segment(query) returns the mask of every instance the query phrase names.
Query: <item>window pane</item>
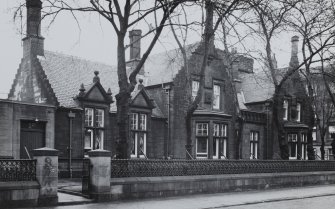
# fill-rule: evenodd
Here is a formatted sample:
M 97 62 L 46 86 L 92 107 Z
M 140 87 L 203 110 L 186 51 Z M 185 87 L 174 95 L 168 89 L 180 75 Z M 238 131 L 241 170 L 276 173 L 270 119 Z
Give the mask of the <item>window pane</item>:
M 93 127 L 93 109 L 91 108 L 85 108 L 85 126 L 88 126 Z
M 213 142 L 213 156 L 215 157 L 219 156 L 217 155 L 218 149 L 217 151 L 218 147 L 219 143 L 218 145 L 219 139 L 214 139 Z
M 95 149 L 103 149 L 104 131 L 102 130 L 96 130 L 95 139 Z
M 140 133 L 139 136 L 140 134 L 139 143 L 139 150 L 140 148 L 139 153 L 141 155 L 146 154 L 146 133 Z
M 93 130 L 89 129 L 85 131 L 84 144 L 84 149 L 92 149 L 93 134 Z
M 301 114 L 301 104 L 299 103 L 297 103 L 297 121 L 300 122 Z
M 286 120 L 288 119 L 288 101 L 286 100 L 284 100 L 283 105 L 283 112 L 284 116 L 283 114 L 283 119 Z
M 197 138 L 197 153 L 206 153 L 207 155 L 207 138 Z
M 104 127 L 104 110 L 100 109 L 97 109 L 96 112 L 96 127 Z
M 199 82 L 197 81 L 192 81 L 192 100 L 194 100 L 197 94 L 199 87 Z
M 146 130 L 147 119 L 147 115 L 145 114 L 141 114 L 140 117 L 140 130 Z
M 214 85 L 213 88 L 213 108 L 216 109 L 220 109 L 220 86 L 218 85 Z
M 214 129 L 213 136 L 220 136 L 220 128 L 219 124 L 214 124 Z
M 130 120 L 131 129 L 133 130 L 137 130 L 138 128 L 138 114 L 136 113 L 131 113 L 131 117 L 130 118 L 131 122 Z
M 209 135 L 208 134 L 208 124 L 206 123 L 197 123 L 196 126 L 196 135 L 205 136 Z
M 136 156 L 137 154 L 137 141 L 138 133 L 134 132 L 133 132 L 131 134 L 131 155 Z

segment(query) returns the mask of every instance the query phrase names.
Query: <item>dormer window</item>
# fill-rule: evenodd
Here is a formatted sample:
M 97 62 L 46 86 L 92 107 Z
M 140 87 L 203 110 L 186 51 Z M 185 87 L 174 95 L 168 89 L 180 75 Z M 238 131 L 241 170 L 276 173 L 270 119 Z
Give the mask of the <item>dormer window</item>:
M 283 105 L 283 120 L 288 120 L 288 101 L 286 100 L 284 100 Z
M 219 85 L 214 84 L 213 87 L 213 109 L 220 109 L 220 101 L 221 89 Z
M 301 104 L 299 103 L 297 103 L 296 112 L 297 110 L 296 114 L 297 113 L 296 121 L 299 122 L 300 122 L 301 118 Z
M 90 150 L 99 149 L 103 149 L 104 147 L 104 110 L 102 109 L 89 108 L 85 108 L 85 124 L 84 122 L 85 127 L 84 144 L 84 148 L 86 151 Z
M 199 88 L 199 81 L 197 81 L 193 80 L 192 83 L 192 101 L 194 101 L 197 95 Z

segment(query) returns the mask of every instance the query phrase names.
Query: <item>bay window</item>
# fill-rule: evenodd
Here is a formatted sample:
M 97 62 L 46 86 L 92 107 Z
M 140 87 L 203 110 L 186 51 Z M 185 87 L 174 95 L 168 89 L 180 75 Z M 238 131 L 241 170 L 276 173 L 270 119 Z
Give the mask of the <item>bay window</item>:
M 87 152 L 87 150 L 102 149 L 104 148 L 104 110 L 102 109 L 89 108 L 85 108 L 85 119 L 84 124 L 85 128 L 84 139 L 84 148 Z
M 145 157 L 146 153 L 146 149 L 147 129 L 147 116 L 146 114 L 138 113 L 131 113 L 130 116 L 130 127 L 131 131 L 130 135 L 131 139 L 131 157 Z

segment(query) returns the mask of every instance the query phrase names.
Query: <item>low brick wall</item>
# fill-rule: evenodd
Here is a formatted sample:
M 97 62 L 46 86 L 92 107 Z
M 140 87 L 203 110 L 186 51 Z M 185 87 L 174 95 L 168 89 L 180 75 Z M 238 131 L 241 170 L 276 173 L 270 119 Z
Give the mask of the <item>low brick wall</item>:
M 37 181 L 14 181 L 10 182 L 0 182 L 0 208 L 7 207 L 14 207 L 23 206 L 27 207 L 36 206 L 38 205 L 38 202 L 40 186 Z
M 243 174 L 206 175 L 198 176 L 177 176 L 155 177 L 138 177 L 116 178 L 111 178 L 111 199 L 114 200 L 126 199 L 147 198 L 160 197 L 175 196 L 204 193 L 215 193 L 239 191 L 257 190 L 287 187 L 292 187 L 310 185 L 335 184 L 335 171 L 320 171 L 318 172 L 301 172 L 279 173 L 265 173 Z

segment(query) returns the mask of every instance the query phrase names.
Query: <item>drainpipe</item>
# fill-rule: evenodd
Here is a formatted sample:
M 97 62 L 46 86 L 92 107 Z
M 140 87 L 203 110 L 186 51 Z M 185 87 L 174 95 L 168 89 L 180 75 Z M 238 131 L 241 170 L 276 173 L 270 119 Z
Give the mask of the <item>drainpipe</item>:
M 164 89 L 164 87 L 162 83 L 162 89 L 166 91 L 165 92 L 167 95 L 167 120 L 168 130 L 167 135 L 168 133 L 167 139 L 166 154 L 166 158 L 169 158 L 169 153 L 170 155 L 169 151 L 170 135 L 170 92 L 171 88 L 170 85 L 167 85 Z
M 71 179 L 72 177 L 72 146 L 73 130 L 73 120 L 75 117 L 75 112 L 74 114 L 71 110 L 68 114 L 69 122 L 69 144 L 68 148 L 69 154 L 69 173 Z

